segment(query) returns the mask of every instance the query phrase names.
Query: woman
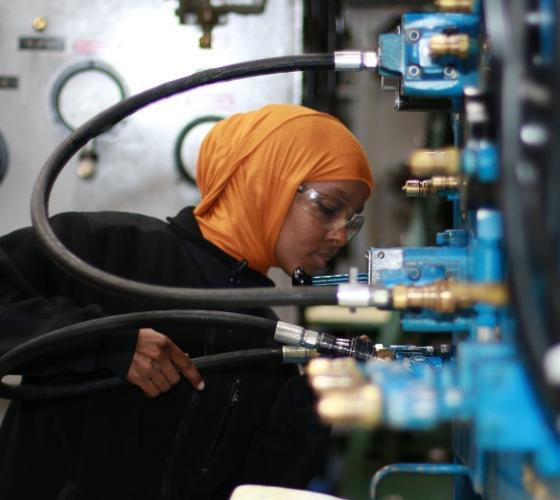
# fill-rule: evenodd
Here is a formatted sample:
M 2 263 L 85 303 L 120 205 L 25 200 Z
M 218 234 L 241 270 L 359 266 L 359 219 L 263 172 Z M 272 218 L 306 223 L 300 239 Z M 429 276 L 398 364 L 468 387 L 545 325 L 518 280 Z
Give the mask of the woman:
M 203 378 L 183 351 L 194 356 L 267 345 L 266 341 L 232 329 L 203 327 L 185 337 L 184 328 L 159 328 L 151 326 L 84 345 L 68 354 L 35 361 L 22 369 L 27 382 L 61 383 L 116 374 L 132 384 L 122 390 L 52 402 L 13 402 L 0 434 L 0 499 L 38 498 L 69 499 L 101 498 L 132 499 L 225 498 L 236 484 L 247 481 L 303 488 L 317 470 L 326 432 L 314 423 L 309 393 L 288 367 L 247 368 L 210 373 Z M 217 124 L 202 143 L 196 178 L 203 198 L 195 209 L 185 208 L 167 223 L 144 216 L 118 213 L 60 214 L 52 222 L 63 243 L 85 260 L 111 273 L 144 282 L 170 286 L 215 288 L 273 286 L 265 272 L 276 265 L 289 274 L 302 265 L 309 274 L 319 271 L 362 225 L 360 213 L 374 183 L 364 151 L 350 132 L 335 118 L 300 106 L 272 104 L 257 111 L 235 115 Z M 0 322 L 2 352 L 34 336 L 65 325 L 100 316 L 162 308 L 160 306 L 104 293 L 61 273 L 42 252 L 31 229 L 23 229 L 0 238 L 0 272 L 2 276 Z M 241 312 L 270 317 L 269 308 Z

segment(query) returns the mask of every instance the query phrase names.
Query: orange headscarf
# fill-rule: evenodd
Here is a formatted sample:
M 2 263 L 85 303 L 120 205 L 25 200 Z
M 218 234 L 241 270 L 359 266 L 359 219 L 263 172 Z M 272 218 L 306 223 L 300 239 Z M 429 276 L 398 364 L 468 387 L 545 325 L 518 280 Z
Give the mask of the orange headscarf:
M 194 213 L 204 237 L 235 258 L 247 260 L 250 267 L 264 273 L 271 267 L 277 265 L 274 253 L 280 230 L 299 185 L 307 181 L 360 180 L 372 190 L 373 182 L 370 166 L 362 148 L 350 131 L 335 117 L 296 105 L 268 105 L 256 111 L 236 114 L 220 122 L 212 128 L 202 143 L 197 164 L 197 182 L 202 198 Z

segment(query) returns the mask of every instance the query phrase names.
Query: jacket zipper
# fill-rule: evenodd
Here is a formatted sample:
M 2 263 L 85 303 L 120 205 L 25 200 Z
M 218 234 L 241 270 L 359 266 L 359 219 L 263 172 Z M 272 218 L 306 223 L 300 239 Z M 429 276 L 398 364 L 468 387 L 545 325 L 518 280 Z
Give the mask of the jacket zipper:
M 226 412 L 217 431 L 207 456 L 203 463 L 201 470 L 202 473 L 207 473 L 209 465 L 216 452 L 219 447 L 220 443 L 224 437 L 229 423 L 233 417 L 235 409 L 238 403 L 240 395 L 239 393 L 240 379 L 236 378 L 233 383 L 230 393 L 229 402 Z

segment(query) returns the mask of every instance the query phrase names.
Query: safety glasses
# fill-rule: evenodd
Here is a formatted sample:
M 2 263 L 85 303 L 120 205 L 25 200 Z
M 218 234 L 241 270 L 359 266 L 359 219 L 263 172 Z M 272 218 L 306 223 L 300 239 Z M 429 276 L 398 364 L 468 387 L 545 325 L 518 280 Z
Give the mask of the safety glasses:
M 329 231 L 337 231 L 345 227 L 347 241 L 349 241 L 356 235 L 363 225 L 365 216 L 355 213 L 349 203 L 342 199 L 331 195 L 323 194 L 312 188 L 301 185 L 297 191 L 301 194 L 300 201 L 302 209 L 314 217 Z

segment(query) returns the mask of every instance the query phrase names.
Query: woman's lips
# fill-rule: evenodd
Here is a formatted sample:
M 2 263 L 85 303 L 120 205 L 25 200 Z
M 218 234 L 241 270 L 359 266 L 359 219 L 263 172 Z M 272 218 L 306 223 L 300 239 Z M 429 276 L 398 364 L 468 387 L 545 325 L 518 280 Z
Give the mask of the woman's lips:
M 326 268 L 328 262 L 333 256 L 332 254 L 328 253 L 329 254 L 314 252 L 315 253 L 311 254 L 313 261 L 318 269 L 322 269 Z

